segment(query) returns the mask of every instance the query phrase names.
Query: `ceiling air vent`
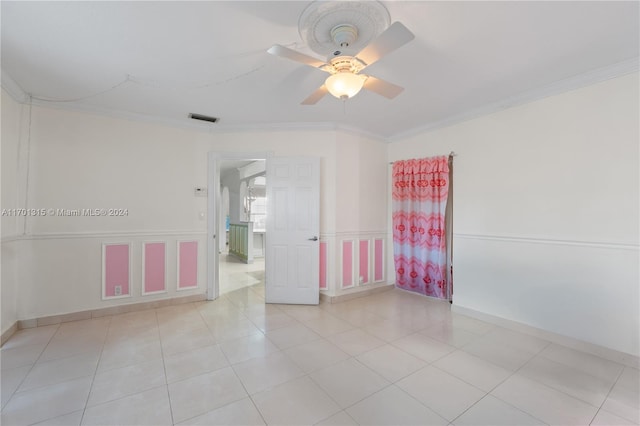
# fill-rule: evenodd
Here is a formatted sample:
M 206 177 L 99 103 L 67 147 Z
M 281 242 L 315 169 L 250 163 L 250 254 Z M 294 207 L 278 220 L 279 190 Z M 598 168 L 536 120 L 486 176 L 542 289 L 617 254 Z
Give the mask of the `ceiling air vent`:
M 191 119 L 209 122 L 214 123 L 218 121 L 218 118 L 204 115 L 200 114 L 190 113 L 189 116 Z

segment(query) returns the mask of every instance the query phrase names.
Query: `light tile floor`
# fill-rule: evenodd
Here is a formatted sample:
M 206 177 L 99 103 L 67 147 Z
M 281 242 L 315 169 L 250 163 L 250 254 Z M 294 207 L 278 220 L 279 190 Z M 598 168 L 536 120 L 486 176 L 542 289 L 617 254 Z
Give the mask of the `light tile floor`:
M 162 425 L 166 424 L 217 425 L 306 424 L 339 425 L 365 424 L 412 425 L 623 425 L 639 423 L 639 370 L 450 312 L 449 304 L 395 290 L 341 303 L 316 306 L 264 305 L 264 287 L 260 283 L 224 293 L 217 301 L 192 303 L 92 320 L 74 322 L 19 331 L 2 347 L 2 425 Z
M 252 264 L 246 264 L 233 256 L 224 252 L 219 255 L 219 272 L 220 294 L 224 294 L 235 290 L 258 284 L 264 281 L 265 267 L 265 257 L 255 257 Z

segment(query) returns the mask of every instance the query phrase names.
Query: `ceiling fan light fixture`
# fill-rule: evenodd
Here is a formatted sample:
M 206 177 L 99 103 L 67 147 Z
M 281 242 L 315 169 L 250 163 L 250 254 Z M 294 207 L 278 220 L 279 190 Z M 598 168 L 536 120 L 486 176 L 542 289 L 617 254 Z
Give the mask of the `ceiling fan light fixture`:
M 362 88 L 367 78 L 367 75 L 356 74 L 349 72 L 338 72 L 328 77 L 325 82 L 325 85 L 330 94 L 339 99 L 348 99 L 356 95 Z

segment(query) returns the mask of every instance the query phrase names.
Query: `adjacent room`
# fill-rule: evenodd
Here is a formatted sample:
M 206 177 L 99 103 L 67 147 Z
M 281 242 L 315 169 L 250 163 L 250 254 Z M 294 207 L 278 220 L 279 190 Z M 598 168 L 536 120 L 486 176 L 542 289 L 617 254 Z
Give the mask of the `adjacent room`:
M 1 82 L 1 424 L 6 425 L 196 425 L 640 425 L 640 1 L 248 1 L 0 2 Z
M 218 278 L 220 294 L 248 287 L 260 288 L 264 286 L 266 227 L 266 195 L 265 160 L 227 160 L 221 162 L 220 173 L 220 202 L 217 211 L 219 211 L 219 269 Z

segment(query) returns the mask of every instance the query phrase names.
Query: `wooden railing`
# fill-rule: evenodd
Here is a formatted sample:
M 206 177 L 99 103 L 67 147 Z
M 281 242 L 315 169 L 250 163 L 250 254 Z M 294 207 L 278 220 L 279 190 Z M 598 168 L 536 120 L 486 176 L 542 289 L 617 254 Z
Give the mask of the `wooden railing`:
M 253 222 L 241 222 L 243 223 L 233 224 L 233 223 L 229 225 L 229 254 L 233 255 L 246 263 L 253 263 Z

